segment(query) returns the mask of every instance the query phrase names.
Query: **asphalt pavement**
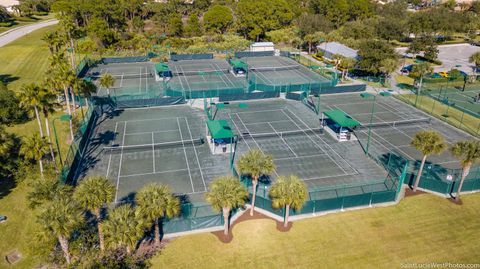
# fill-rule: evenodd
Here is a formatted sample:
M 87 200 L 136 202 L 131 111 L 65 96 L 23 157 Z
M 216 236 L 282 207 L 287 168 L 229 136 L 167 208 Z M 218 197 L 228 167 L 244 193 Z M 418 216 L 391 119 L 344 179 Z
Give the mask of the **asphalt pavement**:
M 4 46 L 9 43 L 34 31 L 47 26 L 54 25 L 58 23 L 58 20 L 52 19 L 53 20 L 49 20 L 36 23 L 16 28 L 13 29 L 2 33 L 0 33 L 0 47 Z

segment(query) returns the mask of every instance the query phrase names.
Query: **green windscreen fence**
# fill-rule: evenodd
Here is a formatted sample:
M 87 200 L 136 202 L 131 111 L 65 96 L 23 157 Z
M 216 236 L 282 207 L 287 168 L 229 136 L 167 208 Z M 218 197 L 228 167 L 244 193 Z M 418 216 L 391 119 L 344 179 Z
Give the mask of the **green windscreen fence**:
M 214 58 L 212 53 L 206 53 L 204 54 L 172 54 L 171 53 L 170 58 L 172 61 L 187 60 L 197 60 L 208 59 L 212 59 Z
M 407 169 L 409 162 L 404 159 L 392 155 L 387 161 L 382 164 L 389 172 L 387 177 L 383 179 L 373 179 L 367 183 L 327 186 L 309 190 L 308 199 L 300 211 L 291 210 L 289 215 L 311 214 L 334 210 L 340 210 L 353 207 L 368 206 L 381 203 L 394 202 L 397 198 L 404 180 L 407 174 Z M 280 209 L 272 207 L 272 202 L 268 194 L 269 186 L 259 181 L 256 197 L 256 206 L 282 217 L 284 216 L 284 208 Z M 253 194 L 251 180 L 245 176 L 241 176 L 240 179 L 249 190 Z

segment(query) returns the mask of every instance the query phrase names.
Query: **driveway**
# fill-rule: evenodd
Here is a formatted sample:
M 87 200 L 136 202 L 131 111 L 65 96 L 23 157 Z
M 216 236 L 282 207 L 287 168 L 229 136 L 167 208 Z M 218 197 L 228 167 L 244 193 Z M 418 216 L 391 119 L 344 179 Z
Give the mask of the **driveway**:
M 0 47 L 4 46 L 9 43 L 34 31 L 47 26 L 54 25 L 58 23 L 58 20 L 52 19 L 54 20 L 49 20 L 36 23 L 16 28 L 13 29 L 0 34 Z
M 461 70 L 469 74 L 473 73 L 474 64 L 468 62 L 469 56 L 476 52 L 480 52 L 480 47 L 467 44 L 453 44 L 451 45 L 442 45 L 438 46 L 439 53 L 438 58 L 443 64 L 438 66 L 433 66 L 435 72 L 448 71 L 454 68 Z M 402 55 L 405 55 L 407 48 L 397 48 L 396 51 Z

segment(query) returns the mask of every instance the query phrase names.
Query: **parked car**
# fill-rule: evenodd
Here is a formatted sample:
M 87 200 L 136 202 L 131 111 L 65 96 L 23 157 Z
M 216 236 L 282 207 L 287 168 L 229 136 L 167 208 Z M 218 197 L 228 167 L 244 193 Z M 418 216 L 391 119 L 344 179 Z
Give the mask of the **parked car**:
M 447 78 L 449 77 L 448 72 L 442 71 L 437 73 L 442 77 Z
M 5 222 L 7 219 L 7 217 L 3 215 L 0 215 L 0 223 Z
M 436 72 L 432 74 L 431 77 L 432 78 L 441 78 L 442 77 L 438 72 L 437 74 Z
M 413 66 L 415 65 L 408 65 L 404 66 L 401 70 L 401 73 L 408 73 L 412 71 L 413 70 Z

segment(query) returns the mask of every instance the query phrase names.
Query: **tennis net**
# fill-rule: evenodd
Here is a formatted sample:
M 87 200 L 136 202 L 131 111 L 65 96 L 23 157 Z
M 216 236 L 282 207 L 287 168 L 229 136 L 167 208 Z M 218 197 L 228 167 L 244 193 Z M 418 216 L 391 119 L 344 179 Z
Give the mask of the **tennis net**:
M 239 135 L 239 139 L 243 140 L 248 139 L 265 138 L 269 138 L 269 137 L 273 138 L 277 137 L 281 138 L 290 136 L 301 135 L 312 135 L 316 134 L 321 133 L 323 129 L 319 128 L 315 128 L 317 129 L 304 129 L 288 131 L 281 132 L 265 133 L 252 133 L 246 132 Z
M 299 65 L 290 65 L 288 66 L 269 67 L 252 67 L 249 69 L 250 71 L 259 72 L 276 71 L 293 70 L 300 69 L 301 66 Z
M 372 123 L 371 128 L 390 128 L 413 125 L 418 125 L 423 124 L 427 125 L 431 123 L 431 118 L 419 118 L 417 119 L 406 120 L 387 122 L 382 122 Z M 362 125 L 355 128 L 358 130 L 363 130 L 368 129 L 370 125 L 366 124 L 367 125 Z
M 230 72 L 229 69 L 223 69 L 221 70 L 202 70 L 186 71 L 180 70 L 172 71 L 172 75 L 177 76 L 220 76 L 226 74 Z
M 127 79 L 136 79 L 149 77 L 153 77 L 153 74 L 151 73 L 130 73 L 126 74 L 112 74 L 112 75 L 116 80 Z M 90 78 L 95 80 L 99 79 L 104 75 L 87 75 L 87 77 L 91 77 Z
M 167 142 L 151 144 L 132 145 L 126 146 L 114 146 L 104 147 L 103 150 L 104 154 L 114 154 L 129 153 L 147 151 L 157 150 L 164 149 L 181 147 L 185 146 L 200 145 L 204 143 L 203 137 L 198 139 L 186 140 Z

